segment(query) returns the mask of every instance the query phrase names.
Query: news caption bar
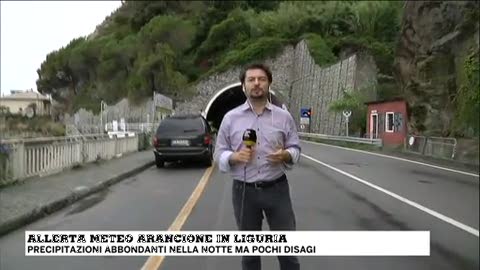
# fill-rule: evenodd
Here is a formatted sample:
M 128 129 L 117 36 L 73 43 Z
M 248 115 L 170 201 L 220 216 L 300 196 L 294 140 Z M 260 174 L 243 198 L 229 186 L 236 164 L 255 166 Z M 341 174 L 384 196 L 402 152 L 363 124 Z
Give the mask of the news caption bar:
M 82 231 L 25 231 L 25 256 L 32 256 L 198 256 L 242 256 L 249 255 L 272 256 L 286 255 L 305 256 L 430 256 L 430 231 L 424 231 L 83 231 Z

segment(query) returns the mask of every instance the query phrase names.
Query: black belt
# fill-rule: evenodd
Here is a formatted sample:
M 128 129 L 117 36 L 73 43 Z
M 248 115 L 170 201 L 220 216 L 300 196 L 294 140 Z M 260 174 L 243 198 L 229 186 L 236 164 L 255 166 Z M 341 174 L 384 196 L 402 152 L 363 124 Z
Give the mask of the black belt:
M 284 181 L 287 181 L 287 178 L 285 174 L 274 180 L 268 181 L 264 181 L 248 182 L 246 184 L 245 182 L 246 186 L 258 188 L 264 188 L 271 187 L 275 185 Z M 234 179 L 237 183 L 243 185 L 243 183 L 244 181 Z

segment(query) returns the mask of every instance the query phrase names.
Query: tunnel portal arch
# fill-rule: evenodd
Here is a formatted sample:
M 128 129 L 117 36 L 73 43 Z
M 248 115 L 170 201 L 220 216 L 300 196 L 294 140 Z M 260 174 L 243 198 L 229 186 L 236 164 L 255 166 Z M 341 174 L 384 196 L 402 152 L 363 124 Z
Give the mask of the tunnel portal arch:
M 212 125 L 216 129 L 218 129 L 225 114 L 232 109 L 242 104 L 246 101 L 246 97 L 242 89 L 241 83 L 239 82 L 228 85 L 216 92 L 208 102 L 205 108 L 202 112 L 202 116 L 206 118 Z M 277 106 L 286 108 L 285 104 L 280 99 L 276 94 L 274 90 L 270 90 L 272 97 L 272 103 Z

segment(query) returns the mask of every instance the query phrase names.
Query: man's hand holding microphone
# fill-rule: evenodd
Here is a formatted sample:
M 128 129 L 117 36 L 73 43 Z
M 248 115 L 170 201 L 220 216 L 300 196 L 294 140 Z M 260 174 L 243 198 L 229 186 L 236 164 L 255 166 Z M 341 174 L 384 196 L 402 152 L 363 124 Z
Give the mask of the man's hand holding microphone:
M 251 161 L 255 154 L 254 149 L 247 147 L 246 148 L 242 148 L 240 151 L 236 152 L 233 153 L 230 158 L 230 162 L 233 164 L 247 163 Z
M 242 139 L 245 146 L 244 148 L 243 148 L 239 151 L 233 153 L 230 158 L 230 163 L 231 165 L 236 164 L 245 164 L 251 161 L 255 155 L 255 151 L 253 147 L 256 144 L 257 138 L 255 130 L 251 129 L 247 129 L 244 133 Z
M 233 153 L 230 158 L 230 165 L 239 164 L 245 164 L 251 161 L 255 155 L 255 149 L 252 147 L 256 145 L 257 138 L 255 130 L 251 129 L 247 129 L 244 133 L 242 138 L 243 140 L 243 144 L 246 146 L 239 151 Z M 278 163 L 289 162 L 291 159 L 290 153 L 283 149 L 279 149 L 273 153 L 268 155 L 267 158 L 271 163 Z

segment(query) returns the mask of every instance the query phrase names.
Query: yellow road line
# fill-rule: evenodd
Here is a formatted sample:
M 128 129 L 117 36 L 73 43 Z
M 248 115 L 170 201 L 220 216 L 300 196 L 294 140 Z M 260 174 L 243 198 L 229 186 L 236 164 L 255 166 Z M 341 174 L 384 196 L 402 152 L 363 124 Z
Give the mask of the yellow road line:
M 204 190 L 207 184 L 211 177 L 211 175 L 215 166 L 213 165 L 207 169 L 198 184 L 185 204 L 177 216 L 175 220 L 171 225 L 167 231 L 179 231 L 183 226 Z M 161 265 L 164 260 L 164 256 L 152 256 L 147 259 L 141 270 L 157 270 Z

